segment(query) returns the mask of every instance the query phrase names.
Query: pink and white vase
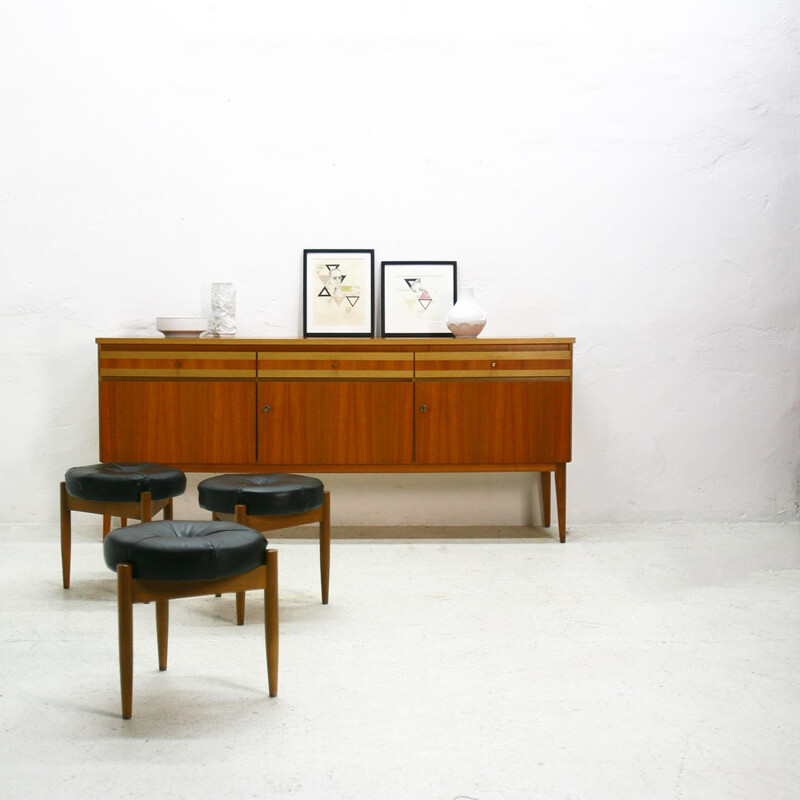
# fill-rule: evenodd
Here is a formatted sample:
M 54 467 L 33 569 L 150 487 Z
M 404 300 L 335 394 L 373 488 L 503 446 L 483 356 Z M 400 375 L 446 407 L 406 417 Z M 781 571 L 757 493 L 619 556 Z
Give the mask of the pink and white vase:
M 487 317 L 485 312 L 475 300 L 473 287 L 467 287 L 460 290 L 457 301 L 448 314 L 445 321 L 448 328 L 456 338 L 476 338 L 486 325 Z

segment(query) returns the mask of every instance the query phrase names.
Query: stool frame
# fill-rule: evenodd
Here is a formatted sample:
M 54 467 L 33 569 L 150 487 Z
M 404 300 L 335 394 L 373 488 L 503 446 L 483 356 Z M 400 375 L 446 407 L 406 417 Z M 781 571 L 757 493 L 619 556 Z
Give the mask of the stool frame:
M 111 517 L 120 517 L 121 527 L 126 527 L 128 519 L 135 519 L 145 523 L 151 521 L 154 515 L 162 511 L 164 520 L 173 520 L 173 498 L 153 500 L 150 492 L 142 492 L 139 501 L 99 501 L 87 500 L 70 495 L 66 488 L 66 484 L 63 480 L 60 484 L 60 532 L 63 587 L 67 589 L 70 585 L 72 532 L 71 527 L 71 512 L 76 511 L 103 515 L 103 540 L 111 530 Z
M 329 595 L 331 530 L 330 521 L 330 492 L 324 489 L 322 505 L 303 513 L 282 514 L 248 515 L 246 504 L 236 504 L 234 514 L 212 512 L 212 520 L 233 521 L 253 528 L 263 533 L 315 522 L 319 523 L 320 576 L 322 604 L 328 604 Z M 237 621 L 244 616 L 243 598 L 237 596 Z
M 176 581 L 141 579 L 134 578 L 132 564 L 117 564 L 119 651 L 119 658 L 122 714 L 123 719 L 130 719 L 132 715 L 133 659 L 133 604 L 155 602 L 159 670 L 164 671 L 167 666 L 169 616 L 169 600 L 181 598 L 228 593 L 244 594 L 246 590 L 263 590 L 265 609 L 265 638 L 269 696 L 277 697 L 279 648 L 278 629 L 279 618 L 278 605 L 278 563 L 276 549 L 266 549 L 264 565 L 241 574 L 217 579 Z

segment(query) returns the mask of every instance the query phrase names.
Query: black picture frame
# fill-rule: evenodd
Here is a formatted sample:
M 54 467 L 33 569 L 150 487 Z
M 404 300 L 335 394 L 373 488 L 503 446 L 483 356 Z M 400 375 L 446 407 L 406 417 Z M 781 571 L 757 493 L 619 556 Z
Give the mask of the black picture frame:
M 457 261 L 382 261 L 381 266 L 381 336 L 385 338 L 398 337 L 453 337 L 447 328 L 445 320 L 448 313 L 457 300 Z
M 375 330 L 375 258 L 373 249 L 303 249 L 303 338 L 322 337 L 373 337 Z

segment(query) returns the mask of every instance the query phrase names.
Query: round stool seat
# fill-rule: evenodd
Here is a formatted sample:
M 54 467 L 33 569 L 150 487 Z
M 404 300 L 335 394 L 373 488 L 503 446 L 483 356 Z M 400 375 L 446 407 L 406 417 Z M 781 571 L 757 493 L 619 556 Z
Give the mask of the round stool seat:
M 324 499 L 324 485 L 319 479 L 293 474 L 230 474 L 215 476 L 202 481 L 198 484 L 199 506 L 215 513 L 234 514 L 236 505 L 245 504 L 248 516 L 261 516 L 303 513 L 322 506 Z
M 66 490 L 71 496 L 90 501 L 138 502 L 143 492 L 150 492 L 152 500 L 160 500 L 175 497 L 184 493 L 186 486 L 186 476 L 181 470 L 160 464 L 148 463 L 113 463 L 109 462 L 70 468 L 65 475 Z
M 253 529 L 237 523 L 217 521 L 178 521 L 167 520 L 143 523 L 114 530 L 103 541 L 105 564 L 113 571 L 121 563 L 131 564 L 134 578 L 171 581 L 210 580 L 238 575 L 257 568 L 264 563 L 264 552 L 267 546 L 266 537 Z

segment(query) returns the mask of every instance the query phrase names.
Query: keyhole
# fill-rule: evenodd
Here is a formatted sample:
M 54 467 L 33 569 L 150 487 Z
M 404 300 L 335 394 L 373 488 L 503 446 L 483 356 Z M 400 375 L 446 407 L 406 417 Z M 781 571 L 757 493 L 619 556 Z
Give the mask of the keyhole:
M 422 404 L 420 407 L 420 412 L 423 413 L 424 413 L 428 412 L 429 409 L 427 404 Z
M 265 413 L 269 412 L 271 410 L 271 406 L 269 405 L 264 405 L 262 410 Z

